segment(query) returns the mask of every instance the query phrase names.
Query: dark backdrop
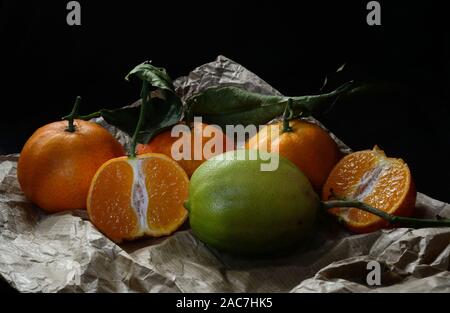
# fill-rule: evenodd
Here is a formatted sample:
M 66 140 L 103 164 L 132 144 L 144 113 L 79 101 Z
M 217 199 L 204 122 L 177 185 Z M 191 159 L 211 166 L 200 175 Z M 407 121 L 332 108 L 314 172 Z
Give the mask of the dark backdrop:
M 382 26 L 367 26 L 366 21 L 366 1 L 222 1 L 82 1 L 82 27 L 69 27 L 66 23 L 66 1 L 0 1 L 1 60 L 0 125 L 0 154 L 18 152 L 25 141 L 37 127 L 58 119 L 69 112 L 76 94 L 83 96 L 82 113 L 88 113 L 102 107 L 111 108 L 129 104 L 137 98 L 139 89 L 135 84 L 126 83 L 122 77 L 135 65 L 150 58 L 157 65 L 166 67 L 173 78 L 186 74 L 192 69 L 222 54 L 244 65 L 286 95 L 299 95 L 318 92 L 326 75 L 346 63 L 348 77 L 358 80 L 373 80 L 398 83 L 400 92 L 390 97 L 366 97 L 347 105 L 341 103 L 328 115 L 321 119 L 332 131 L 354 149 L 367 149 L 378 143 L 389 155 L 405 158 L 411 168 L 419 190 L 439 199 L 450 202 L 450 170 L 448 147 L 450 143 L 449 110 L 449 82 L 450 78 L 449 31 L 445 10 L 436 3 L 425 1 L 416 2 L 380 1 L 382 9 Z

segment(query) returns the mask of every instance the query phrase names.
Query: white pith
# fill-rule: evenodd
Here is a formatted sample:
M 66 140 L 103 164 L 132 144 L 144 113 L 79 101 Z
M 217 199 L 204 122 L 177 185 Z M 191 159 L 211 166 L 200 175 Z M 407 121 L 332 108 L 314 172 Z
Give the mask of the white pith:
M 371 194 L 376 185 L 378 178 L 382 176 L 385 171 L 389 170 L 390 166 L 390 163 L 387 158 L 380 158 L 377 163 L 375 167 L 370 171 L 364 174 L 360 180 L 355 187 L 354 193 L 351 198 L 363 202 L 366 197 Z M 340 214 L 339 212 L 340 217 L 347 221 L 349 212 L 351 208 L 340 208 Z
M 146 189 L 145 178 L 143 174 L 142 165 L 142 160 L 138 159 L 133 159 L 128 161 L 132 167 L 134 176 L 132 191 L 132 207 L 138 219 L 139 226 L 139 230 L 144 233 L 149 231 L 147 220 L 147 215 L 149 200 L 148 194 Z
M 363 201 L 373 190 L 377 182 L 379 177 L 382 176 L 383 172 L 389 169 L 390 163 L 385 159 L 381 159 L 375 167 L 371 171 L 364 174 L 359 182 L 356 187 L 355 193 L 353 196 L 353 198 L 359 201 Z

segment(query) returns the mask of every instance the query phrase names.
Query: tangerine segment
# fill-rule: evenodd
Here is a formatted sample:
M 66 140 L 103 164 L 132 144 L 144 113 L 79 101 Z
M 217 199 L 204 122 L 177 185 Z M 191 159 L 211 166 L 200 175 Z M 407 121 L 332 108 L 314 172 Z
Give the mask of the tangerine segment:
M 141 168 L 145 174 L 145 184 L 148 195 L 147 222 L 148 226 L 147 234 L 155 236 L 167 235 L 183 224 L 187 217 L 187 212 L 184 208 L 184 202 L 188 196 L 188 190 L 189 180 L 184 170 L 174 161 L 164 155 L 160 155 L 157 157 L 153 157 L 146 155 L 142 155 L 138 158 L 142 160 Z
M 131 203 L 134 180 L 134 173 L 133 168 L 126 157 L 111 160 L 102 165 L 95 175 L 88 195 L 87 206 L 88 213 L 91 220 L 94 225 L 112 240 L 119 242 L 123 239 L 132 239 L 140 236 L 142 232 L 136 212 Z
M 134 239 L 143 235 L 160 236 L 167 235 L 175 231 L 186 220 L 187 212 L 183 205 L 188 195 L 188 185 L 189 181 L 186 172 L 174 161 L 163 154 L 146 154 L 135 158 L 119 158 L 108 161 L 98 170 L 91 184 L 87 203 L 88 213 L 94 225 L 109 238 L 117 242 Z
M 374 149 L 353 153 L 343 158 L 334 168 L 330 174 L 323 188 L 322 199 L 327 200 L 335 194 L 340 197 L 359 200 L 394 215 L 403 216 L 409 216 L 413 213 L 416 195 L 414 184 L 407 164 L 402 159 L 389 158 L 376 146 Z M 333 208 L 329 212 L 342 218 L 345 225 L 354 232 L 363 233 L 373 231 L 387 226 L 387 222 L 374 215 L 355 208 Z

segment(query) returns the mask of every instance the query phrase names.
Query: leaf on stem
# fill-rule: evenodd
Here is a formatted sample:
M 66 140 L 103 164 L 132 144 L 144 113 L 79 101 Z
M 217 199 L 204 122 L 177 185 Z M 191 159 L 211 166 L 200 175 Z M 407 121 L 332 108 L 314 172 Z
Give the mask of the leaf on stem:
M 192 116 L 200 116 L 204 119 L 206 123 L 215 124 L 221 126 L 241 124 L 245 126 L 250 124 L 259 125 L 264 124 L 277 117 L 282 115 L 289 100 L 292 101 L 292 110 L 295 115 L 307 116 L 320 114 L 329 110 L 340 96 L 349 92 L 353 87 L 353 81 L 342 85 L 332 92 L 317 95 L 294 97 L 264 95 L 244 90 L 234 86 L 216 87 L 210 88 L 187 99 L 187 108 Z
M 147 104 L 146 113 L 144 123 L 139 133 L 138 138 L 138 143 L 147 143 L 156 135 L 166 129 L 178 123 L 182 116 L 183 105 L 180 98 L 176 93 L 171 79 L 164 68 L 156 67 L 146 62 L 135 67 L 126 77 L 127 81 L 133 76 L 148 82 L 151 88 L 158 91 L 156 96 L 154 92 Z M 110 124 L 132 136 L 139 118 L 140 110 L 140 106 L 135 107 L 128 107 L 109 110 L 104 109 L 100 111 L 101 116 Z

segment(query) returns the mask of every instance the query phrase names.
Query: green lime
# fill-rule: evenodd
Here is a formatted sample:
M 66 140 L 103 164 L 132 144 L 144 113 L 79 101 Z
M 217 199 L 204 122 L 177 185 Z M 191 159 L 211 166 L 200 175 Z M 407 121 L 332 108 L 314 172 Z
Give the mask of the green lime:
M 186 204 L 189 214 L 190 223 L 193 233 L 197 238 L 216 249 L 235 254 L 270 254 L 283 251 L 293 246 L 309 235 L 313 229 L 320 203 L 317 195 L 313 190 L 306 176 L 292 163 L 285 158 L 279 157 L 279 164 L 277 169 L 273 171 L 261 171 L 261 164 L 268 164 L 269 157 L 275 156 L 264 152 L 255 153 L 248 150 L 237 150 L 228 152 L 210 159 L 201 165 L 194 173 L 191 179 L 189 189 L 189 198 Z

